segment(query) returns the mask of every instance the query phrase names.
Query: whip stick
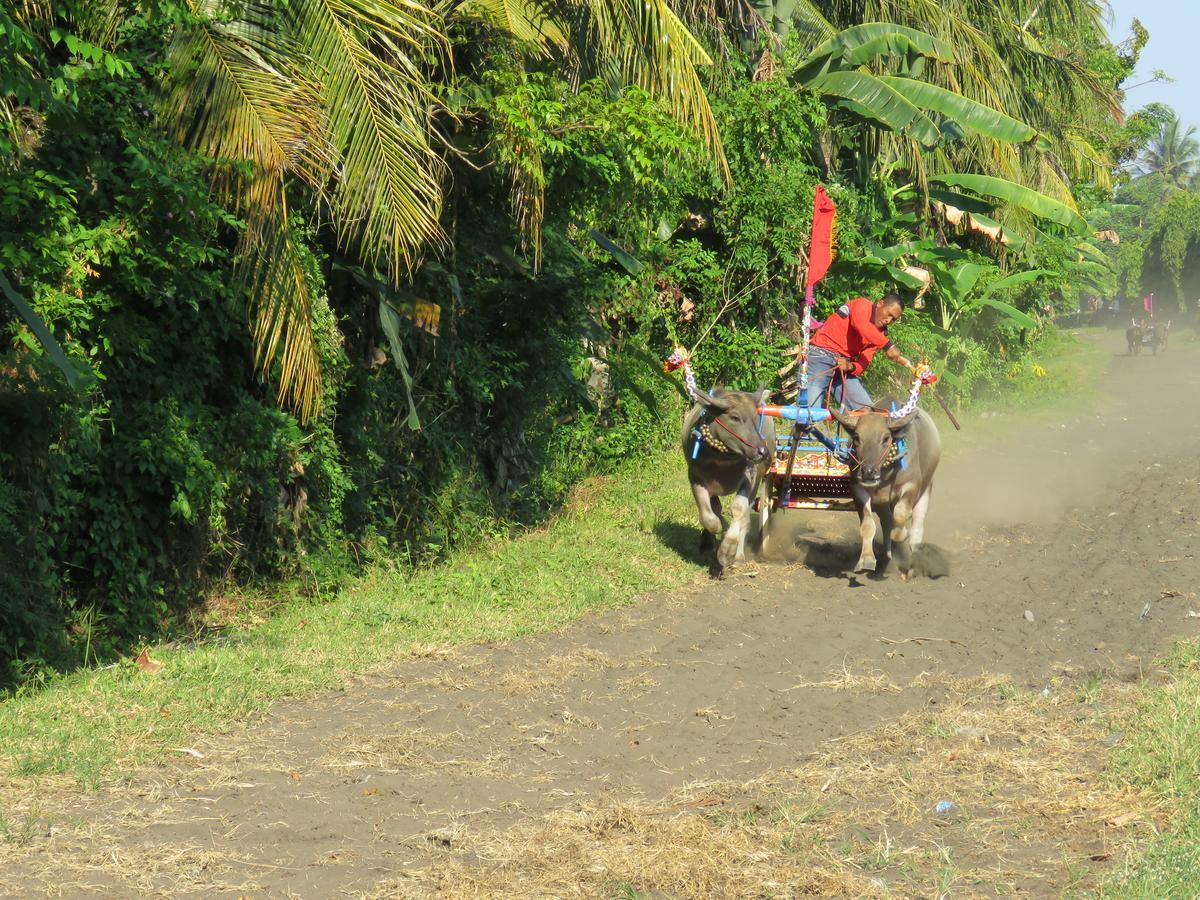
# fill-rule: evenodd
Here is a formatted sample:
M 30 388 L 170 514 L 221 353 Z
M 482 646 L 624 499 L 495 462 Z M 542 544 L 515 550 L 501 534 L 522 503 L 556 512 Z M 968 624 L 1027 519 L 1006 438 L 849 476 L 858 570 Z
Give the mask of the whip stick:
M 956 430 L 961 431 L 961 425 L 951 411 L 948 406 L 936 391 L 937 390 L 931 388 L 931 392 L 945 413 Z

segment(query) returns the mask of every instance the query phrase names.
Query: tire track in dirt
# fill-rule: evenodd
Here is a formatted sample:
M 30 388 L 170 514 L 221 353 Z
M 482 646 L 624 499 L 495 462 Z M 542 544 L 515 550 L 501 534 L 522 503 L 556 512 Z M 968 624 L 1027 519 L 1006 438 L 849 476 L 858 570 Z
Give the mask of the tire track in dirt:
M 842 569 L 857 557 L 852 517 L 798 518 L 789 558 L 692 592 L 646 598 L 630 609 L 589 618 L 560 633 L 500 646 L 434 653 L 312 701 L 281 704 L 269 720 L 249 731 L 198 743 L 207 756 L 141 779 L 76 811 L 83 825 L 54 832 L 0 872 L 0 883 L 15 896 L 233 895 L 323 897 L 340 892 L 370 892 L 398 875 L 453 859 L 458 866 L 481 864 L 464 835 L 496 833 L 600 801 L 667 803 L 673 792 L 709 783 L 749 782 L 794 767 L 830 740 L 861 733 L 910 712 L 951 707 L 956 701 L 946 679 L 1009 674 L 1020 686 L 1055 693 L 1073 690 L 1098 673 L 1136 681 L 1174 637 L 1196 635 L 1200 620 L 1185 618 L 1200 582 L 1196 520 L 1200 502 L 1200 369 L 1196 347 L 1186 345 L 1158 358 L 1114 358 L 1104 379 L 1105 408 L 1029 429 L 944 461 L 937 484 L 928 535 L 950 555 L 950 575 L 911 582 L 846 577 Z

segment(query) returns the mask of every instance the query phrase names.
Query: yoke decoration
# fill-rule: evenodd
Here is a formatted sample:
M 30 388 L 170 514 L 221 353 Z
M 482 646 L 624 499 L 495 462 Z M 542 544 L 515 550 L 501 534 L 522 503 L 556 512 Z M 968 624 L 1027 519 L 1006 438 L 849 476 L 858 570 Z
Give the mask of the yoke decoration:
M 926 361 L 914 367 L 914 379 L 907 402 L 898 409 L 893 410 L 888 413 L 890 419 L 900 419 L 912 413 L 918 406 L 920 390 L 925 386 L 935 384 L 938 378 Z
M 687 390 L 690 396 L 699 403 L 701 396 L 697 386 L 694 374 L 692 370 L 690 357 L 685 349 L 677 346 L 665 361 L 663 367 L 665 373 L 670 373 L 682 368 L 684 373 L 684 378 Z

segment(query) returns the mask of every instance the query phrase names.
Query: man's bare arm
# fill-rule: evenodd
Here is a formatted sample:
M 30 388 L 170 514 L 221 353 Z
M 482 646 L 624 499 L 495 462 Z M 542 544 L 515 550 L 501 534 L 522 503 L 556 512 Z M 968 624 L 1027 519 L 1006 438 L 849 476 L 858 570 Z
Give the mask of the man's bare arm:
M 886 356 L 891 360 L 901 365 L 910 370 L 913 369 L 913 363 L 903 356 L 897 347 L 893 345 L 886 350 Z

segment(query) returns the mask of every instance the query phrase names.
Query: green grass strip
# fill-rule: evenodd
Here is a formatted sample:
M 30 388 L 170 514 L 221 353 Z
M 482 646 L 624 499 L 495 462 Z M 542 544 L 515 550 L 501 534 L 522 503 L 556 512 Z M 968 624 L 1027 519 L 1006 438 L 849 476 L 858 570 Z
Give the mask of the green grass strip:
M 546 527 L 490 546 L 465 550 L 436 568 L 405 574 L 375 572 L 329 602 L 298 599 L 283 606 L 262 625 L 188 648 L 152 647 L 151 657 L 166 664 L 161 671 L 147 674 L 130 661 L 109 669 L 66 675 L 44 689 L 0 704 L 0 774 L 10 777 L 73 773 L 87 787 L 113 780 L 129 768 L 159 758 L 197 733 L 222 732 L 262 714 L 278 699 L 303 696 L 338 685 L 349 675 L 395 662 L 419 646 L 507 640 L 564 626 L 587 612 L 626 604 L 640 594 L 685 585 L 707 571 L 695 550 L 698 532 L 681 460 L 671 456 L 609 479 L 595 479 L 587 486 L 592 502 L 581 500 Z
M 1170 830 L 1151 844 L 1144 857 L 1127 865 L 1101 893 L 1105 898 L 1179 898 L 1200 896 L 1200 642 L 1184 642 L 1177 645 L 1165 663 L 1174 676 L 1168 685 L 1146 688 L 1123 747 L 1114 756 L 1114 775 L 1122 780 L 1155 791 L 1172 810 Z

